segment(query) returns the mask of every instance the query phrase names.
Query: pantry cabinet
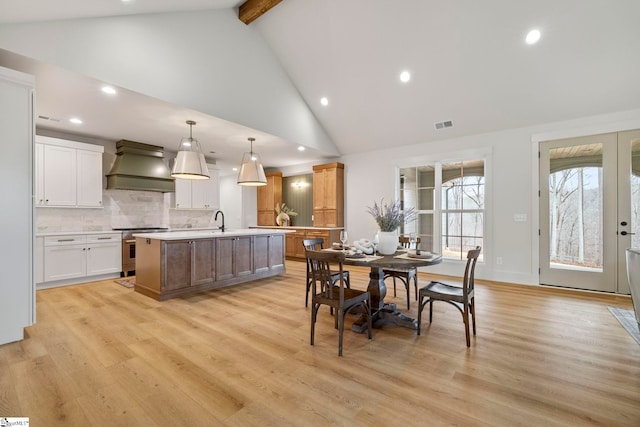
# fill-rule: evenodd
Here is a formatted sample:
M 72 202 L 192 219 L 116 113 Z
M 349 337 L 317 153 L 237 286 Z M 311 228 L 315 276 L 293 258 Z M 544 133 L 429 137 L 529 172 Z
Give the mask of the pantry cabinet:
M 219 171 L 211 165 L 208 165 L 210 179 L 206 180 L 175 179 L 175 209 L 194 209 L 215 210 L 219 209 Z
M 344 224 L 344 164 L 335 162 L 331 163 L 313 166 L 313 224 L 317 227 L 342 227 Z
M 36 136 L 35 153 L 35 174 L 36 206 L 43 207 L 102 207 L 102 155 L 104 147 L 95 145 L 40 136 Z
M 282 172 L 266 172 L 267 185 L 257 187 L 257 224 L 260 226 L 276 226 L 276 217 L 275 206 L 282 203 Z

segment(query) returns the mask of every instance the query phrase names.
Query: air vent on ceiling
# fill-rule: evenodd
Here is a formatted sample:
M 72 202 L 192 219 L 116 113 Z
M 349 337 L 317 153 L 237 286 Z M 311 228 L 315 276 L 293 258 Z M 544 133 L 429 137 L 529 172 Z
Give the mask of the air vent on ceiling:
M 434 124 L 436 130 L 453 127 L 453 124 L 451 120 L 448 121 L 438 122 Z
M 55 122 L 59 122 L 62 120 L 46 116 L 40 115 L 37 117 L 40 119 L 47 120 Z

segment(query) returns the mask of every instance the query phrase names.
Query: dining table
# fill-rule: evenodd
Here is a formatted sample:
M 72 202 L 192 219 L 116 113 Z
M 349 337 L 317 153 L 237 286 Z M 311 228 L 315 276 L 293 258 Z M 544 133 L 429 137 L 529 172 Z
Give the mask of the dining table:
M 385 303 L 387 291 L 384 279 L 384 269 L 391 269 L 432 266 L 442 262 L 442 255 L 426 253 L 415 255 L 415 251 L 399 250 L 394 255 L 366 255 L 360 254 L 346 255 L 344 264 L 358 266 L 370 267 L 368 290 L 370 297 L 372 323 L 373 327 L 379 328 L 386 324 L 391 324 L 412 329 L 417 329 L 417 319 L 411 318 L 399 311 L 394 303 Z M 367 328 L 366 317 L 363 313 L 352 325 L 352 331 L 363 334 Z

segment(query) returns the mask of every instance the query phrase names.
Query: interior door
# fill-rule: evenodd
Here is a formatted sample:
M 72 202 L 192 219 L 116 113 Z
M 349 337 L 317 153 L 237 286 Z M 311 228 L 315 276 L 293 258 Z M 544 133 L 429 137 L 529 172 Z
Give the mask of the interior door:
M 638 227 L 637 213 L 632 216 L 632 187 L 636 192 L 636 206 L 640 187 L 634 180 L 632 172 L 632 148 L 639 149 L 640 131 L 633 131 L 542 142 L 540 146 L 540 283 L 550 285 L 609 292 L 629 293 L 626 276 L 625 253 Z

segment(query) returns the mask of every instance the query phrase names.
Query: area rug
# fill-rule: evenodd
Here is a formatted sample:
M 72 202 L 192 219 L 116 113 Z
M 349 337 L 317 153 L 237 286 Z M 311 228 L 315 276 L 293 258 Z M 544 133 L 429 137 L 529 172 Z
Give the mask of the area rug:
M 620 323 L 635 340 L 640 345 L 640 329 L 635 316 L 633 310 L 628 310 L 615 307 L 608 307 L 609 311 L 613 314 Z
M 115 280 L 115 282 L 125 287 L 129 288 L 133 288 L 135 285 L 135 275 L 134 277 L 130 277 L 121 279 Z

